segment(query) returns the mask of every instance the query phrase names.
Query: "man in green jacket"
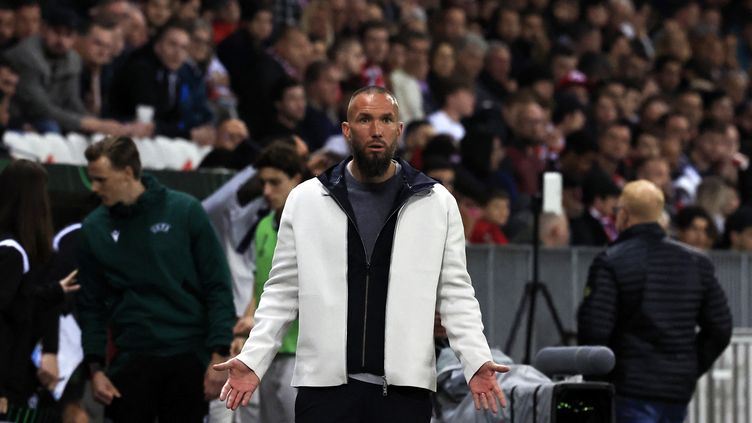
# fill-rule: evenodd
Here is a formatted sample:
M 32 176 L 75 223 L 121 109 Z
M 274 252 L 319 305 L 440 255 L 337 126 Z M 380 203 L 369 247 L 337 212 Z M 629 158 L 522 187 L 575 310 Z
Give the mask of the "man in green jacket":
M 91 373 L 94 397 L 107 406 L 106 413 L 114 422 L 162 421 L 202 422 L 207 410 L 206 400 L 218 397 L 224 377 L 206 369 L 208 364 L 222 361 L 228 354 L 235 320 L 229 272 L 224 255 L 206 214 L 198 201 L 192 197 L 166 188 L 150 175 L 141 175 L 140 159 L 134 141 L 126 137 L 111 137 L 90 146 L 85 152 L 93 191 L 103 203 L 84 220 L 80 236 L 79 307 L 85 360 Z M 114 353 L 107 354 L 108 333 Z

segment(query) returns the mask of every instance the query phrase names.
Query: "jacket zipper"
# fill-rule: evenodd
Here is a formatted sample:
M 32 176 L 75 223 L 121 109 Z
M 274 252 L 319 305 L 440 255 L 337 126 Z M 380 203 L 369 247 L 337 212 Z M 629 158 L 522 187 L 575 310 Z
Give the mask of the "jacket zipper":
M 370 280 L 370 267 L 371 257 L 368 256 L 363 239 L 357 228 L 357 223 L 354 218 L 350 216 L 337 198 L 325 184 L 324 187 L 328 192 L 356 229 L 364 251 L 364 256 L 366 259 L 366 281 L 365 285 L 364 316 L 362 346 L 362 350 L 361 365 L 365 367 L 367 314 L 368 306 L 368 292 Z M 377 235 L 376 239 L 377 241 L 387 223 L 395 213 L 397 213 L 406 203 L 410 198 L 423 190 L 423 189 L 413 192 L 404 199 L 388 216 L 385 220 Z M 384 397 L 387 395 L 387 382 L 385 374 L 382 378 L 384 380 L 382 393 Z M 407 183 L 408 189 L 412 190 L 413 187 Z
M 343 212 L 344 212 L 348 219 L 352 224 L 358 234 L 359 239 L 360 239 L 366 261 L 366 276 L 364 308 L 363 338 L 362 341 L 362 361 L 361 366 L 365 366 L 365 356 L 366 334 L 368 299 L 368 294 L 370 274 L 370 259 L 368 256 L 362 237 L 357 228 L 357 223 L 354 218 L 350 216 L 335 195 L 329 189 L 325 187 L 330 194 L 330 196 L 338 205 Z
M 370 264 L 373 257 L 366 257 L 366 278 L 365 289 L 364 312 L 363 332 L 362 343 L 362 361 L 361 365 L 365 367 L 366 343 L 367 313 L 368 309 L 368 299 L 370 276 Z M 397 213 L 404 205 L 415 193 L 408 196 L 388 215 L 378 233 L 376 239 L 377 241 L 380 236 L 387 223 L 395 213 Z M 386 376 L 384 375 L 383 395 L 386 396 L 387 392 Z M 360 237 L 364 249 L 365 251 L 365 246 L 362 237 Z
M 365 288 L 364 311 L 363 333 L 362 342 L 362 359 L 361 366 L 365 366 L 366 342 L 367 315 L 368 307 L 368 297 L 370 277 L 370 265 L 369 260 L 366 264 L 366 275 Z

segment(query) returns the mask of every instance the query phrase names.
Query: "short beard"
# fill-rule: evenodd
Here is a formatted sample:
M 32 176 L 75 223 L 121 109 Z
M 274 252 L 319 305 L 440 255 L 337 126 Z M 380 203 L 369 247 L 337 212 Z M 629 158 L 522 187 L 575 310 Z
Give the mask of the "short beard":
M 362 176 L 366 178 L 376 178 L 384 175 L 389 168 L 396 149 L 396 143 L 391 146 L 387 146 L 383 154 L 375 156 L 367 153 L 364 148 L 353 147 L 353 154 L 354 160 Z

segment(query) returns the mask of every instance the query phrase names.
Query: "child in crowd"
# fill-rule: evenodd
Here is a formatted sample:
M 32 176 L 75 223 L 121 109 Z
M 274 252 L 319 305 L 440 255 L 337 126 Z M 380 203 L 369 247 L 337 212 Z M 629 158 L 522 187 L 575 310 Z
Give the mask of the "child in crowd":
M 495 190 L 489 193 L 484 200 L 483 205 L 482 216 L 475 224 L 469 239 L 469 243 L 506 245 L 508 241 L 501 228 L 507 223 L 510 212 L 509 196 L 505 191 Z

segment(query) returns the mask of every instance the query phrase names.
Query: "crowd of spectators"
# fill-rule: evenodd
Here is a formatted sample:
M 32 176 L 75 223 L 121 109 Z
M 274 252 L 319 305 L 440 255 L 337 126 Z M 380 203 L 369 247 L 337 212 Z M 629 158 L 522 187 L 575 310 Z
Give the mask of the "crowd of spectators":
M 701 248 L 745 248 L 745 234 L 752 239 L 751 172 L 748 157 L 752 149 L 752 102 L 749 96 L 749 68 L 752 61 L 752 5 L 728 0 L 681 1 L 601 0 L 290 0 L 90 0 L 84 1 L 0 0 L 0 126 L 14 130 L 97 133 L 149 137 L 160 135 L 185 138 L 215 148 L 201 167 L 244 168 L 273 140 L 294 136 L 306 143 L 315 169 L 322 169 L 349 153 L 339 130 L 350 93 L 365 85 L 383 85 L 396 94 L 405 126 L 399 154 L 415 166 L 438 177 L 458 197 L 469 241 L 527 243 L 532 239 L 531 201 L 540 191 L 540 173 L 549 170 L 563 173 L 565 219 L 546 218 L 539 237 L 556 245 L 604 245 L 615 238 L 614 209 L 621 186 L 633 179 L 648 179 L 661 187 L 667 199 L 665 225 L 679 238 Z
M 648 179 L 662 190 L 667 201 L 662 223 L 675 238 L 704 250 L 715 248 L 752 251 L 752 104 L 749 81 L 752 62 L 752 3 L 727 0 L 299 0 L 0 0 L 0 130 L 121 135 L 146 139 L 161 135 L 213 147 L 199 167 L 235 169 L 242 178 L 220 202 L 245 206 L 259 199 L 261 190 L 246 173 L 264 149 L 281 139 L 293 144 L 315 175 L 350 154 L 340 128 L 351 92 L 368 85 L 386 86 L 397 98 L 404 127 L 397 154 L 441 183 L 457 198 L 469 243 L 529 243 L 536 236 L 544 247 L 575 245 L 603 246 L 617 238 L 617 199 L 627 181 Z M 562 173 L 564 214 L 542 213 L 537 235 L 533 233 L 533 214 L 544 170 Z M 234 253 L 244 254 L 254 240 L 249 219 L 224 229 L 234 235 L 221 238 L 232 270 Z M 63 271 L 45 279 L 57 294 L 71 289 Z M 57 374 L 56 366 L 46 366 L 45 350 L 41 351 L 40 375 Z M 0 220 L 2 232 L 13 232 L 9 211 Z M 249 290 L 243 302 L 235 291 L 237 318 L 247 306 Z M 3 180 L 10 187 L 13 171 L 24 163 L 14 165 Z M 8 409 L 8 399 L 0 402 L 0 415 Z M 51 231 L 48 215 L 40 228 Z M 0 387 L 0 399 L 10 396 Z M 29 167 L 43 176 L 43 168 Z M 49 243 L 50 232 L 39 241 Z M 20 205 L 12 213 L 23 215 Z

